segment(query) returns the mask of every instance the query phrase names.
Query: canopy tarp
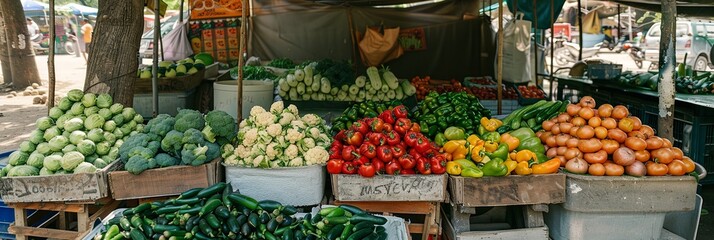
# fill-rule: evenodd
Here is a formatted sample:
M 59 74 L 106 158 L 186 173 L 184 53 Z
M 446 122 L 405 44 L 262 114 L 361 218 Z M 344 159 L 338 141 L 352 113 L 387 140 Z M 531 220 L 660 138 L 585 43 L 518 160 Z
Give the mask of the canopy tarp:
M 26 11 L 41 11 L 48 10 L 50 5 L 43 3 L 30 0 L 23 0 L 21 1 L 23 8 L 23 10 Z
M 523 19 L 533 21 L 534 10 L 533 1 L 536 1 L 535 11 L 537 16 L 537 24 L 532 24 L 532 26 L 537 26 L 538 29 L 549 29 L 552 23 L 551 20 L 551 8 L 553 8 L 554 15 L 552 19 L 556 20 L 563 7 L 565 0 L 553 0 L 553 6 L 551 6 L 551 0 L 506 0 L 507 5 L 509 9 L 514 9 L 511 11 L 515 11 L 523 13 Z
M 677 8 L 677 15 L 681 16 L 698 17 L 711 17 L 714 10 L 714 0 L 680 0 L 676 2 Z M 656 12 L 661 12 L 661 1 L 657 0 L 611 0 L 614 2 L 633 7 Z
M 62 7 L 69 9 L 73 14 L 78 15 L 96 15 L 98 11 L 98 9 L 90 7 L 75 3 L 70 3 Z

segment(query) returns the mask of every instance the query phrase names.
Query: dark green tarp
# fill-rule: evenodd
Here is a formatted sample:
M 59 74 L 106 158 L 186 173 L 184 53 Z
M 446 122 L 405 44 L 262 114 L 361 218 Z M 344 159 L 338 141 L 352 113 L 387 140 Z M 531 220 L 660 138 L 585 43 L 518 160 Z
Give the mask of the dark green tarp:
M 551 20 L 551 7 L 554 11 L 553 18 L 556 21 L 562 9 L 565 2 L 565 0 L 553 0 L 553 6 L 551 6 L 551 0 L 536 0 L 535 11 L 537 15 L 537 23 L 532 23 L 533 28 L 537 26 L 538 29 L 549 29 L 552 23 Z M 534 6 L 533 2 L 534 0 L 518 0 L 516 1 L 512 0 L 506 0 L 507 5 L 508 9 L 512 12 L 520 12 L 524 14 L 524 19 L 527 20 L 533 21 Z

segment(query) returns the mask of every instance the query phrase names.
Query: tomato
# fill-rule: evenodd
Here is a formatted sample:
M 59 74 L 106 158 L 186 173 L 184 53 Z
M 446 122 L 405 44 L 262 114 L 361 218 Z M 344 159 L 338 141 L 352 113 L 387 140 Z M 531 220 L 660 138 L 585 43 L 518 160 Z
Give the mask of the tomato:
M 372 118 L 372 120 L 370 123 L 370 125 L 372 132 L 376 132 L 379 133 L 383 131 L 384 127 L 384 122 L 382 119 L 378 118 Z
M 381 146 L 377 147 L 377 158 L 383 162 L 385 163 L 391 161 L 393 158 L 391 147 L 384 145 L 386 146 Z
M 599 150 L 599 151 L 592 153 L 585 153 L 583 158 L 589 163 L 592 164 L 599 163 L 603 163 L 607 161 L 608 155 L 606 151 L 604 150 Z
M 342 171 L 340 171 L 344 174 L 353 174 L 357 173 L 357 169 L 352 162 L 345 162 L 342 166 Z
M 386 138 L 385 134 L 381 133 L 368 133 L 367 136 L 367 141 L 376 146 L 381 146 L 385 144 L 386 144 Z
M 341 158 L 345 161 L 352 161 L 360 157 L 360 155 L 356 150 L 354 146 L 349 145 L 343 147 L 342 150 Z
M 584 174 L 588 171 L 589 165 L 586 161 L 580 158 L 573 158 L 568 161 L 565 165 L 566 170 L 572 173 L 580 174 Z
M 647 145 L 646 149 L 649 150 L 655 150 L 661 148 L 664 144 L 664 142 L 661 137 L 654 136 L 647 139 L 646 140 Z
M 573 125 L 578 127 L 586 125 L 586 120 L 581 117 L 573 117 L 575 118 L 571 119 L 571 122 Z
M 578 149 L 584 153 L 593 153 L 598 151 L 602 149 L 602 144 L 600 140 L 596 139 L 590 139 L 586 140 L 580 140 L 579 144 L 578 145 Z
M 368 157 L 366 158 L 372 159 L 376 157 L 377 153 L 377 148 L 374 144 L 367 142 L 363 144 L 362 144 L 359 149 L 359 153 L 363 156 Z
M 611 163 L 607 162 L 603 164 L 605 168 L 605 175 L 610 176 L 620 176 L 624 174 L 624 167 L 620 165 L 613 163 Z
M 674 155 L 674 159 L 678 160 L 682 160 L 684 157 L 683 151 L 679 148 L 675 147 L 672 147 L 671 150 L 673 151 Z
M 403 105 L 401 105 L 394 107 L 392 110 L 393 113 L 396 118 L 407 118 L 408 112 L 407 108 Z
M 622 166 L 627 166 L 631 165 L 635 162 L 636 162 L 635 152 L 631 149 L 626 147 L 619 147 L 613 154 L 613 159 L 614 163 L 615 163 Z
M 612 105 L 608 104 L 603 104 L 598 108 L 598 112 L 599 116 L 603 118 L 607 118 L 611 116 L 612 112 L 614 107 Z
M 613 108 L 613 109 L 611 117 L 612 117 L 619 120 L 620 119 L 622 119 L 628 116 L 629 115 L 629 111 L 625 106 L 621 105 L 618 105 Z
M 601 123 L 601 127 L 602 126 L 609 130 L 617 128 L 617 122 L 615 119 L 611 118 L 607 117 L 609 118 L 604 118 Z
M 416 163 L 417 169 L 420 174 L 427 175 L 431 174 L 431 165 L 429 161 L 425 158 L 421 157 L 416 160 Z
M 369 163 L 362 164 L 359 168 L 358 172 L 361 176 L 369 178 L 373 177 L 376 173 L 376 169 L 373 165 Z
M 412 169 L 416 166 L 416 162 L 414 157 L 412 155 L 406 154 L 402 156 L 397 160 L 402 169 Z
M 618 123 L 618 128 L 623 131 L 627 133 L 628 133 L 634 130 L 634 121 L 628 118 L 623 118 L 625 119 L 620 119 Z
M 666 148 L 673 147 L 672 142 L 670 140 L 666 138 L 662 138 L 662 139 L 664 142 L 663 147 L 668 147 Z
M 327 169 L 328 173 L 333 174 L 337 174 L 341 173 L 344 162 L 343 160 L 337 159 L 330 159 L 327 163 Z
M 648 139 L 644 133 L 639 131 L 640 130 L 634 130 L 628 133 L 628 137 L 635 137 L 646 140 L 647 139 Z
M 648 176 L 663 176 L 667 174 L 669 170 L 668 171 L 668 166 L 665 164 L 653 162 L 652 163 L 651 161 L 646 163 L 647 173 Z
M 547 120 L 542 123 L 542 128 L 546 131 L 551 131 L 551 129 L 556 123 L 555 121 Z
M 353 123 L 353 124 L 350 128 L 350 130 L 361 133 L 363 135 L 367 133 L 370 129 L 366 123 L 360 120 Z
M 650 157 L 650 152 L 647 150 L 641 150 L 633 152 L 635 153 L 635 159 L 640 162 L 646 162 L 650 160 L 651 156 Z
M 574 158 L 579 158 L 582 156 L 582 152 L 577 148 L 568 148 L 565 153 L 564 156 L 566 160 L 570 160 Z
M 346 136 L 347 140 L 347 144 L 354 146 L 359 146 L 363 141 L 363 134 L 360 132 L 349 130 L 351 131 L 347 131 Z
M 579 105 L 584 108 L 595 108 L 596 104 L 596 101 L 590 96 L 585 96 L 581 98 L 579 102 Z
M 566 147 L 569 148 L 577 148 L 577 147 L 579 143 L 579 139 L 575 137 L 572 137 L 566 141 Z
M 444 156 L 438 155 L 430 159 L 430 169 L 433 175 L 434 174 L 442 174 L 446 172 L 446 159 L 442 157 Z
M 668 164 L 667 163 L 668 169 L 668 174 L 674 176 L 681 176 L 685 174 L 686 174 L 685 165 L 681 160 L 673 160 L 673 161 Z
M 599 127 L 595 127 L 594 131 L 595 133 L 595 137 L 597 137 L 599 139 L 603 139 L 607 138 L 608 133 L 608 129 L 602 126 L 597 126 Z
M 391 175 L 399 175 L 402 170 L 402 168 L 399 163 L 398 163 L 395 161 L 390 161 L 386 166 L 385 171 L 386 169 L 386 174 Z
M 640 138 L 634 137 L 628 137 L 625 141 L 625 146 L 635 151 L 644 150 L 647 148 L 647 144 L 646 141 Z
M 685 168 L 685 172 L 689 173 L 695 171 L 696 167 L 695 162 L 691 159 L 690 158 L 685 156 L 681 161 L 684 163 Z
M 363 156 L 360 156 L 360 157 L 353 161 L 354 166 L 357 167 L 358 167 L 366 163 L 370 163 L 370 159 L 367 158 Z
M 577 104 L 571 104 L 573 103 L 567 105 L 569 106 L 566 107 L 566 111 L 568 115 L 572 116 L 576 116 L 582 107 L 581 106 Z
M 609 138 L 618 142 L 619 143 L 624 143 L 627 138 L 627 134 L 621 130 L 619 129 L 611 129 L 609 130 L 608 131 L 608 138 Z
M 578 116 L 583 118 L 584 120 L 588 120 L 594 117 L 595 116 L 595 112 L 592 108 L 588 107 L 583 107 L 579 110 L 578 115 Z
M 418 138 L 419 140 L 420 133 L 414 132 L 408 132 L 404 137 L 404 143 L 409 147 L 414 148 L 416 145 Z
M 385 132 L 386 139 L 386 143 L 391 146 L 394 146 L 400 143 L 401 142 L 401 138 L 399 134 L 395 131 L 388 131 L 390 132 Z
M 620 145 L 617 141 L 609 139 L 603 139 L 602 141 L 601 139 L 602 146 L 602 150 L 605 150 L 607 154 L 611 154 L 615 152 L 619 147 Z
M 402 144 L 398 144 L 391 147 L 392 153 L 394 159 L 397 159 L 406 154 L 406 150 L 404 146 Z
M 601 176 L 605 175 L 605 168 L 603 164 L 599 163 L 593 163 L 595 164 L 591 164 L 588 169 L 588 174 L 595 176 Z
M 381 161 L 378 159 L 372 159 L 371 163 L 374 167 L 376 172 L 379 173 L 383 173 L 385 170 L 386 163 Z
M 632 120 L 633 124 L 633 130 L 637 130 L 641 129 L 642 125 L 642 123 L 641 119 L 635 116 L 629 116 L 628 119 Z
M 651 157 L 652 161 L 659 163 L 666 164 L 668 164 L 674 160 L 674 157 L 675 153 L 670 149 L 672 148 L 662 148 L 655 150 L 651 151 Z
M 415 150 L 421 154 L 425 154 L 428 150 L 432 149 L 432 147 L 429 141 L 426 137 L 422 136 L 417 140 L 415 147 L 414 145 Z
M 410 129 L 412 127 L 412 123 L 409 119 L 405 118 L 399 118 L 395 124 L 394 128 L 395 129 L 393 130 L 402 135 L 406 134 Z

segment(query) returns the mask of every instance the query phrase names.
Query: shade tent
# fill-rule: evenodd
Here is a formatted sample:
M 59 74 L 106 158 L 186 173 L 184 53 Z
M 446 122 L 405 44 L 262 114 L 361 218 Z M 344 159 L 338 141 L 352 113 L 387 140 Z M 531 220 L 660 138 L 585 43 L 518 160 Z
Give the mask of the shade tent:
M 21 1 L 23 8 L 23 10 L 26 11 L 44 11 L 49 9 L 49 5 L 44 3 L 34 1 L 30 0 L 23 0 Z
M 677 1 L 677 16 L 698 17 L 710 17 L 714 11 L 714 0 L 687 0 L 683 1 L 679 0 L 681 1 Z M 661 1 L 657 0 L 611 0 L 614 2 L 633 7 L 641 9 L 650 11 L 661 12 Z
M 70 3 L 62 7 L 68 9 L 75 15 L 96 15 L 98 11 L 98 9 L 82 5 L 75 3 Z

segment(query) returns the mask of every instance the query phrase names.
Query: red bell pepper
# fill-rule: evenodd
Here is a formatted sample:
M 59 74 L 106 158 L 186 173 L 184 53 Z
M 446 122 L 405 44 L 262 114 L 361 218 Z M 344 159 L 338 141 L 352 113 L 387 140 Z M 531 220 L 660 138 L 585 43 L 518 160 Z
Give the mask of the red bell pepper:
M 411 120 L 410 120 L 406 118 L 399 118 L 395 124 L 394 130 L 398 133 L 402 135 L 406 134 L 411 128 L 412 126 Z
M 386 173 L 389 175 L 399 175 L 402 170 L 402 168 L 399 163 L 398 163 L 395 161 L 390 161 L 386 166 Z
M 349 146 L 344 146 L 342 149 L 341 158 L 345 161 L 350 162 L 348 161 L 352 161 L 361 156 L 359 154 L 356 150 L 354 146 L 348 145 Z
M 381 146 L 377 147 L 377 158 L 385 163 L 391 161 L 393 158 L 391 147 L 387 146 Z
M 392 111 L 396 118 L 407 118 L 408 114 L 408 112 L 407 108 L 403 105 L 399 105 L 399 106 L 394 107 Z
M 327 169 L 328 173 L 333 174 L 338 174 L 342 172 L 342 168 L 344 163 L 344 161 L 339 159 L 330 159 L 327 163 Z
M 374 176 L 376 173 L 376 168 L 372 165 L 370 163 L 366 163 L 360 166 L 358 171 L 361 176 L 369 178 Z
M 368 159 L 372 159 L 376 157 L 377 153 L 377 147 L 373 144 L 369 142 L 365 142 L 365 143 L 361 145 L 359 149 L 359 153 L 363 156 L 367 157 Z
M 398 144 L 401 142 L 401 138 L 399 134 L 395 131 L 389 131 L 391 132 L 387 132 L 384 134 L 386 137 L 386 143 L 391 146 L 393 146 Z
M 385 111 L 381 113 L 378 117 L 384 121 L 384 122 L 389 124 L 393 124 L 396 122 L 396 118 L 392 110 L 385 110 Z
M 354 174 L 357 172 L 357 168 L 355 168 L 354 164 L 351 162 L 344 162 L 342 166 L 342 173 L 345 174 Z

